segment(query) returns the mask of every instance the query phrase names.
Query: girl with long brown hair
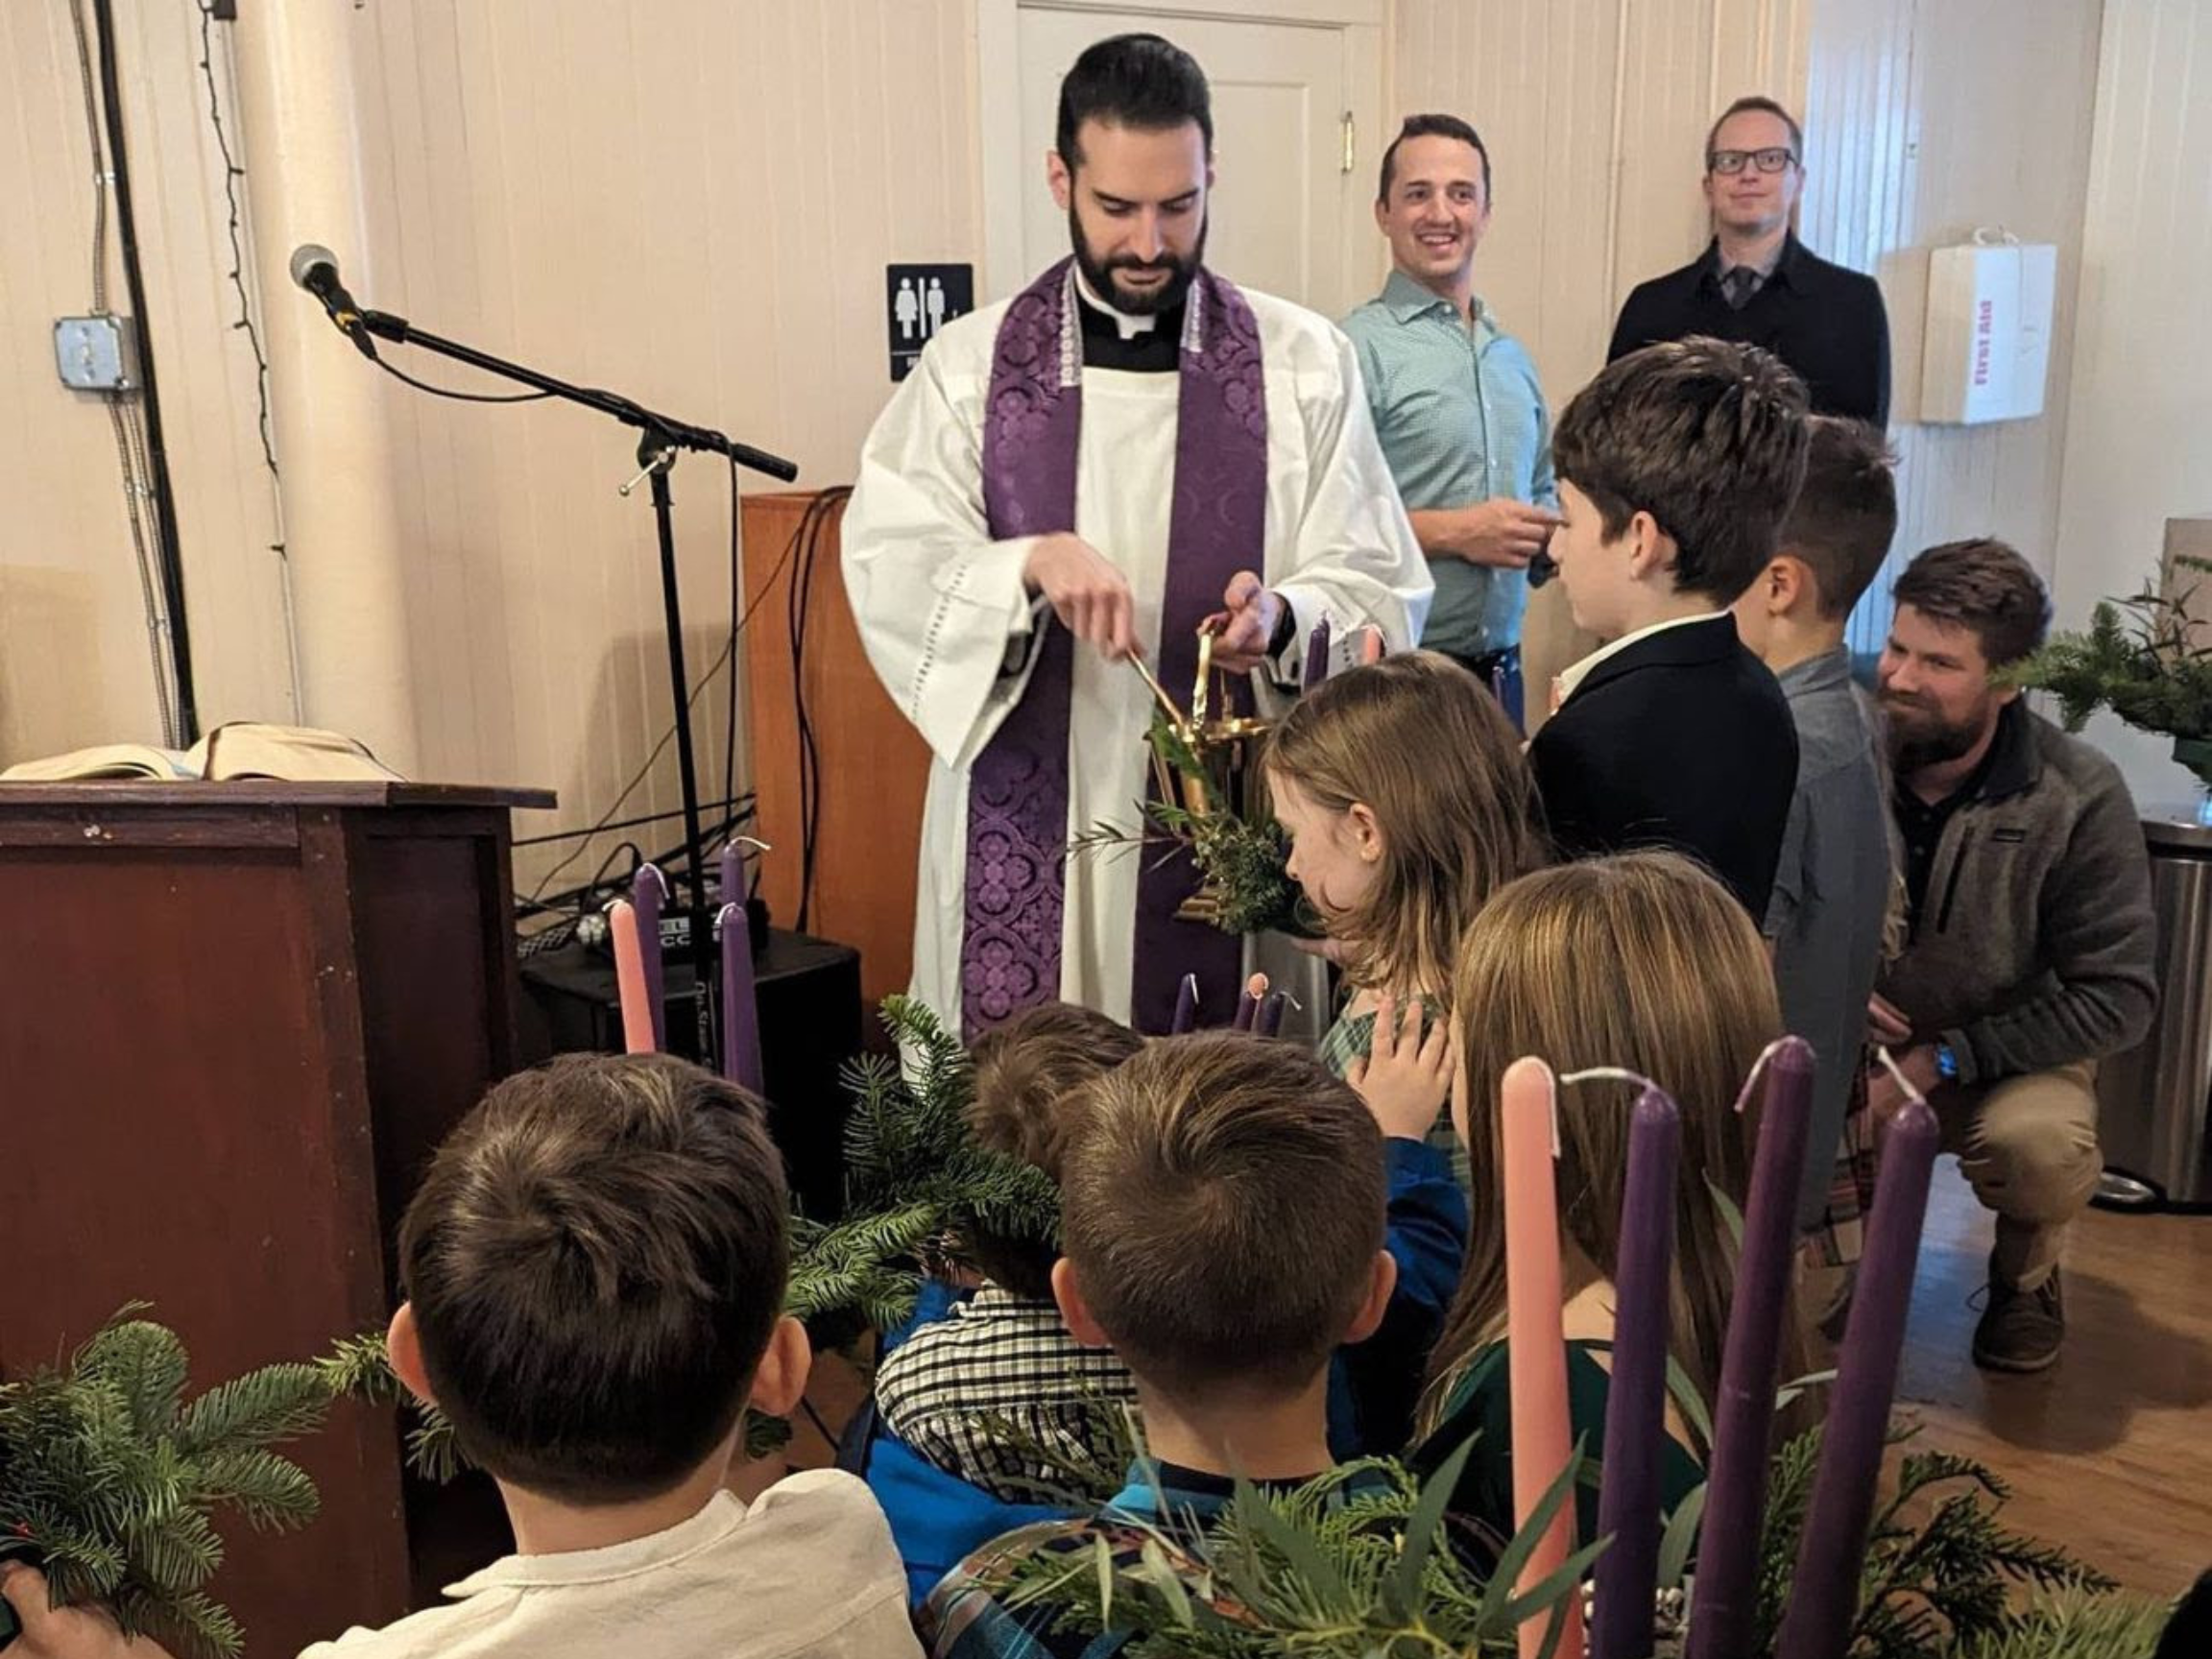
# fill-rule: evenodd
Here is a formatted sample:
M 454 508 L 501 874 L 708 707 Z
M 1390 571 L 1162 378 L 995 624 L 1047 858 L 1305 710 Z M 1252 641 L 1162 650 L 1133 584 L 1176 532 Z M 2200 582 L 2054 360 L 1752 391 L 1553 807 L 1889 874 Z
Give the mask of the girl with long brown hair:
M 1319 1047 L 1325 1064 L 1361 1087 L 1373 1046 L 1377 1070 L 1392 1055 L 1411 1073 L 1425 1023 L 1436 1026 L 1425 1075 L 1427 1116 L 1410 1129 L 1385 1120 L 1385 1133 L 1419 1135 L 1440 1117 L 1446 1084 L 1442 1017 L 1452 1004 L 1453 960 L 1462 934 L 1493 893 L 1545 858 L 1537 803 L 1517 731 L 1477 678 L 1448 657 L 1418 650 L 1338 674 L 1308 693 L 1278 727 L 1266 754 L 1266 779 L 1278 819 L 1291 837 L 1289 870 L 1321 920 L 1352 995 Z M 1400 1119 L 1421 1118 L 1419 1089 L 1397 1108 Z
M 1508 1535 L 1512 1529 L 1509 1413 L 1505 1366 L 1505 1238 L 1500 1181 L 1499 1087 L 1505 1069 L 1523 1055 L 1543 1058 L 1561 1078 L 1599 1068 L 1630 1071 L 1664 1088 L 1682 1113 L 1670 1350 L 1700 1400 L 1711 1401 L 1719 1375 L 1735 1270 L 1734 1234 L 1725 1212 L 1745 1202 L 1756 1099 L 1736 1110 L 1745 1082 L 1782 1029 L 1768 954 L 1749 916 L 1714 876 L 1677 854 L 1651 851 L 1568 864 L 1521 878 L 1494 896 L 1463 938 L 1454 980 L 1457 1053 L 1452 1116 L 1466 1143 L 1475 1198 L 1467 1257 L 1457 1293 L 1431 1358 L 1421 1412 L 1424 1462 L 1433 1464 L 1480 1431 L 1454 1508 Z M 1573 1429 L 1593 1457 L 1601 1442 L 1634 1083 L 1593 1078 L 1559 1085 L 1557 1180 Z M 1670 1509 L 1695 1484 L 1709 1448 L 1671 1407 L 1662 1481 Z M 1803 1345 L 1793 1307 L 1785 1312 L 1784 1377 L 1802 1375 Z M 1595 1506 L 1585 1492 L 1583 1536 L 1589 1536 Z

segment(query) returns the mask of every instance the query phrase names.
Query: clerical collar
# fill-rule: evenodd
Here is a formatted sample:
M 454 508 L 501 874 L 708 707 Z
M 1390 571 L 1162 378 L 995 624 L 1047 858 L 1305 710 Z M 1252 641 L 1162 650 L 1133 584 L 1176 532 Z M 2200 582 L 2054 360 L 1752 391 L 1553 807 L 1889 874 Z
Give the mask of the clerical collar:
M 1075 276 L 1078 299 L 1093 310 L 1101 314 L 1115 325 L 1119 339 L 1126 343 L 1137 336 L 1153 332 L 1161 322 L 1161 314 L 1134 315 L 1123 312 L 1097 295 L 1079 270 Z M 1175 313 L 1179 319 L 1181 313 L 1178 305 Z
M 1153 374 L 1173 373 L 1179 368 L 1186 301 L 1150 317 L 1133 317 L 1095 301 L 1078 276 L 1077 290 L 1082 359 L 1087 368 Z

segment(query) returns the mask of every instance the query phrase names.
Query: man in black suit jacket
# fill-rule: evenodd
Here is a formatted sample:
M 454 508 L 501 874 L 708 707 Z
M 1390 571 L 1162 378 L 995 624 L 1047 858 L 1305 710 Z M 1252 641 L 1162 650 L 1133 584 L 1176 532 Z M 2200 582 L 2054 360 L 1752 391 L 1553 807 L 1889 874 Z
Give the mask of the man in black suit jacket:
M 1647 348 L 1607 367 L 1562 413 L 1552 442 L 1564 521 L 1551 546 L 1576 625 L 1612 642 L 1560 675 L 1556 709 L 1528 751 L 1555 846 L 1564 858 L 1659 845 L 1701 858 L 1758 920 L 1766 915 L 1796 778 L 1795 725 L 1775 676 L 1740 641 L 1729 608 L 1771 559 L 1781 526 L 1804 476 L 1809 438 L 1803 383 L 1772 355 L 1746 346 L 1694 339 Z
M 1609 362 L 1652 343 L 1698 335 L 1756 345 L 1778 356 L 1806 382 L 1813 410 L 1886 425 L 1890 398 L 1889 341 L 1886 308 L 1874 278 L 1822 260 L 1802 246 L 1789 226 L 1804 180 L 1801 129 L 1778 103 L 1756 97 L 1737 100 L 1709 133 L 1702 186 L 1716 235 L 1705 251 L 1688 266 L 1640 284 L 1623 303 L 1611 339 Z

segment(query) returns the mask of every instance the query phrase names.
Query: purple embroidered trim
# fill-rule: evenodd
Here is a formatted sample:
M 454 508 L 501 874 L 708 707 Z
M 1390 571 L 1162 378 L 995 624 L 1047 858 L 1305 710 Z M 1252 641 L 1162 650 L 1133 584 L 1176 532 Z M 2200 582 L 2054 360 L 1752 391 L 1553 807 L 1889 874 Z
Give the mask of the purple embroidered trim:
M 966 1040 L 1059 992 L 1065 904 L 1072 640 L 1048 615 L 1025 692 L 972 767 L 966 857 L 967 898 L 961 950 L 961 1025 Z M 1257 325 L 1247 304 L 1231 285 L 1201 272 L 1187 312 L 1180 377 L 1177 448 L 1159 670 L 1167 685 L 1189 686 L 1195 675 L 1197 624 L 1217 609 L 1231 575 L 1262 564 L 1265 524 L 1265 412 Z M 1002 539 L 1073 529 L 1080 429 L 1080 336 L 1070 261 L 1062 261 L 1013 301 L 996 338 L 982 445 L 983 505 L 992 536 Z M 1132 1022 L 1142 1031 L 1167 1031 L 1182 974 L 1198 974 L 1205 1007 L 1231 1007 L 1241 964 L 1241 942 L 1202 924 L 1175 921 L 1175 909 L 1197 884 L 1190 859 L 1149 860 L 1140 878 Z

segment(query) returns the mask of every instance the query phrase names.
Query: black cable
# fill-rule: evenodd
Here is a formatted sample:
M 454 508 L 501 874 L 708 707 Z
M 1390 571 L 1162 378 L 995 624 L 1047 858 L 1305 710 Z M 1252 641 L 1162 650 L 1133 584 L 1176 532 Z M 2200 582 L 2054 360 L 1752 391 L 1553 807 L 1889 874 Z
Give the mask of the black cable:
M 513 839 L 510 846 L 517 848 L 554 843 L 595 833 L 638 827 L 681 817 L 683 811 L 679 808 L 658 813 L 648 814 L 586 830 L 569 830 L 536 836 Z M 702 804 L 704 808 L 718 808 L 741 805 L 749 807 L 753 797 L 749 791 L 745 796 L 732 797 Z M 723 821 L 727 824 L 739 815 L 733 814 Z
M 824 537 L 833 512 L 852 493 L 848 486 L 823 490 L 809 504 L 794 540 L 800 543 L 800 559 L 787 598 L 787 620 L 791 635 L 794 706 L 799 739 L 801 865 L 799 904 L 793 926 L 804 933 L 809 927 L 819 837 L 823 783 L 819 742 L 808 709 L 805 681 L 805 652 L 814 578 Z
M 551 397 L 554 394 L 542 391 L 510 395 L 470 393 L 436 386 L 421 380 L 397 368 L 379 356 L 372 356 L 371 361 L 387 373 L 415 389 L 439 397 L 472 403 L 510 404 L 541 400 Z
M 581 856 L 589 837 L 598 834 L 614 817 L 624 804 L 650 774 L 653 766 L 674 737 L 675 729 L 673 724 L 664 732 L 635 775 L 575 850 L 546 873 L 529 897 L 534 900 L 542 898 L 552 879 Z M 794 536 L 756 597 L 731 630 L 722 651 L 701 675 L 686 701 L 694 704 L 717 672 L 727 663 L 734 674 L 734 658 L 738 638 L 792 555 L 798 542 Z
M 135 320 L 147 446 L 152 469 L 155 514 L 159 532 L 159 570 L 168 623 L 168 648 L 173 670 L 179 734 L 186 747 L 200 738 L 175 500 L 168 467 L 147 300 L 132 199 L 128 150 L 117 70 L 111 0 L 91 0 L 99 48 L 99 75 L 115 191 L 120 242 L 129 295 Z
M 235 183 L 246 175 L 234 160 L 222 116 L 212 61 L 213 0 L 200 0 L 202 55 L 199 62 L 206 87 L 209 118 L 224 166 L 230 267 L 227 275 L 238 297 L 238 317 L 232 328 L 245 332 L 255 364 L 258 403 L 258 430 L 265 465 L 273 479 L 281 479 L 273 445 L 268 360 L 252 312 L 250 298 L 245 282 L 242 242 L 242 210 Z M 272 547 L 281 555 L 285 548 L 280 541 Z
M 836 1451 L 839 1445 L 839 1436 L 833 1433 L 813 1402 L 803 1395 L 801 1403 L 807 1417 L 832 1452 Z
M 731 628 L 727 648 L 734 653 L 735 631 L 741 604 L 740 540 L 741 496 L 738 467 L 733 458 L 729 468 L 731 498 L 729 562 L 730 597 L 729 610 Z M 734 798 L 735 720 L 737 706 L 737 675 L 733 666 L 726 682 L 724 794 L 726 800 Z

